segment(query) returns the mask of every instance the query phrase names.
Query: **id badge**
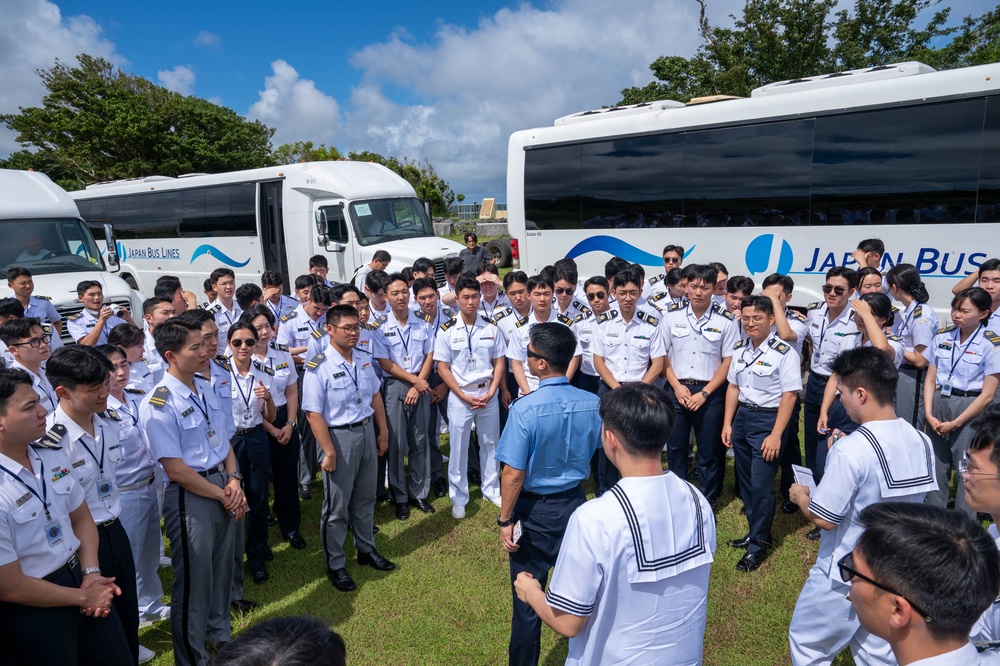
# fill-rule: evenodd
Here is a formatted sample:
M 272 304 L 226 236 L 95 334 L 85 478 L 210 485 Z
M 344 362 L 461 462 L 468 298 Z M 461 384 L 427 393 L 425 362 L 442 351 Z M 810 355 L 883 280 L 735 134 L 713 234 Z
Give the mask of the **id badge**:
M 821 354 L 818 350 L 813 354 L 813 358 L 812 363 L 817 366 L 820 362 L 821 358 Z
M 362 398 L 360 392 L 356 391 L 355 394 L 355 402 L 357 406 L 361 406 L 362 404 Z
M 473 369 L 475 367 L 476 363 L 475 359 L 473 356 L 469 356 L 467 360 L 467 366 L 469 369 Z
M 97 481 L 97 487 L 99 498 L 105 500 L 111 497 L 113 488 L 113 482 L 102 475 Z
M 952 395 L 953 385 L 951 382 L 944 382 L 941 387 L 941 393 L 942 397 L 949 397 Z
M 249 411 L 245 411 L 244 410 L 242 418 L 245 425 L 251 422 L 253 418 L 252 413 Z
M 47 540 L 50 547 L 58 546 L 63 540 L 62 528 L 60 522 L 56 520 L 49 520 L 44 527 Z
M 408 368 L 410 364 L 411 360 L 410 356 L 405 354 L 402 358 L 404 369 Z
M 219 447 L 221 444 L 216 429 L 212 428 L 208 428 L 207 437 L 210 447 L 214 449 Z

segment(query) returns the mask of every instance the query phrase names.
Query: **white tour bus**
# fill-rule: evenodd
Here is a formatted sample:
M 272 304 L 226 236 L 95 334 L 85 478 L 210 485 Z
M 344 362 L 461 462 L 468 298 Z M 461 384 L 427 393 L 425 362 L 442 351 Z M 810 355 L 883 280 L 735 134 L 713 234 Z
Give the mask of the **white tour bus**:
M 18 265 L 31 271 L 35 287 L 34 294 L 49 298 L 63 318 L 81 311 L 84 307 L 77 299 L 77 285 L 86 279 L 101 282 L 106 301 L 134 313 L 141 312 L 142 297 L 118 276 L 108 272 L 102 253 L 81 217 L 76 205 L 66 192 L 42 173 L 25 171 L 0 170 L 0 226 L 3 242 L 0 246 L 0 296 L 12 297 L 13 293 L 6 285 L 6 271 Z M 103 228 L 100 234 L 106 238 L 108 263 L 117 272 L 114 238 Z M 65 325 L 62 338 L 69 341 Z
M 264 270 L 278 270 L 284 275 L 287 294 L 296 276 L 308 272 L 308 259 L 317 253 L 326 256 L 330 267 L 328 279 L 340 282 L 351 280 L 359 267 L 370 262 L 375 251 L 385 249 L 392 256 L 389 272 L 411 265 L 419 256 L 433 259 L 439 281 L 444 283 L 443 259 L 456 255 L 463 247 L 449 240 L 434 237 L 432 224 L 409 183 L 382 165 L 366 162 L 332 161 L 296 164 L 211 175 L 196 174 L 177 178 L 158 176 L 93 185 L 71 194 L 91 228 L 111 223 L 117 240 L 123 277 L 145 294 L 152 294 L 156 279 L 163 274 L 178 276 L 185 288 L 200 296 L 204 281 L 215 268 L 232 267 L 238 284 L 258 281 Z
M 748 275 L 757 282 L 774 271 L 792 276 L 796 283 L 794 302 L 799 306 L 820 298 L 825 272 L 834 265 L 855 265 L 850 255 L 861 239 L 882 238 L 886 247 L 882 271 L 902 262 L 914 264 L 923 275 L 935 309 L 948 310 L 953 284 L 1000 251 L 1000 63 L 942 72 L 911 62 L 770 84 L 755 90 L 749 98 L 716 98 L 686 105 L 669 101 L 583 112 L 556 120 L 554 126 L 517 132 L 510 137 L 508 160 L 508 223 L 523 269 L 530 274 L 564 256 L 578 260 L 581 280 L 600 273 L 612 255 L 647 267 L 647 278 L 662 273 L 661 250 L 667 243 L 685 247 L 685 263 L 723 262 L 731 275 Z

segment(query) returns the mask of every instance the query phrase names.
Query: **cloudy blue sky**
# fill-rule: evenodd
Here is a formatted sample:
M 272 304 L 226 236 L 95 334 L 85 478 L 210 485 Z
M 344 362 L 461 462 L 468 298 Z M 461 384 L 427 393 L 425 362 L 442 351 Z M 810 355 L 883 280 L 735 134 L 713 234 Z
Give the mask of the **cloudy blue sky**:
M 505 201 L 506 143 L 512 131 L 551 124 L 556 117 L 617 101 L 621 88 L 650 81 L 648 64 L 661 54 L 691 55 L 697 45 L 697 0 L 538 0 L 518 4 L 496 0 L 422 2 L 390 0 L 369 3 L 303 0 L 288 2 L 177 0 L 166 4 L 115 0 L 0 0 L 0 114 L 39 103 L 42 91 L 35 70 L 83 52 L 108 58 L 124 69 L 182 93 L 207 98 L 276 128 L 274 144 L 303 140 L 430 161 L 455 190 L 477 200 L 489 195 Z M 740 0 L 708 0 L 710 19 L 720 21 L 744 5 Z M 957 0 L 950 3 L 955 17 L 982 13 L 992 6 L 985 0 Z M 17 149 L 12 133 L 0 128 L 0 156 Z

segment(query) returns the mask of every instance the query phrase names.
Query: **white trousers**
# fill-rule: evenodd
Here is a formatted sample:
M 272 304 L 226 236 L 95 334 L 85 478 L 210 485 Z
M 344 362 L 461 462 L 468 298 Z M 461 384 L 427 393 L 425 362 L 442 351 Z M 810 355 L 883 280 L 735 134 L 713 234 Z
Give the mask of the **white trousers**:
M 499 438 L 499 401 L 496 394 L 486 407 L 473 410 L 453 393 L 449 393 L 448 400 L 449 440 L 450 447 L 448 467 L 449 487 L 449 495 L 453 505 L 465 507 L 469 500 L 468 478 L 466 474 L 471 431 L 474 424 L 476 430 L 480 451 L 480 474 L 482 483 L 481 488 L 484 498 L 499 500 L 500 490 L 497 463 L 494 458 Z
M 120 492 L 121 513 L 119 518 L 131 544 L 136 573 L 138 605 L 141 620 L 147 615 L 154 614 L 165 605 L 162 601 L 164 593 L 158 573 L 161 537 L 160 526 L 160 506 L 158 497 L 162 489 L 158 480 L 143 488 Z

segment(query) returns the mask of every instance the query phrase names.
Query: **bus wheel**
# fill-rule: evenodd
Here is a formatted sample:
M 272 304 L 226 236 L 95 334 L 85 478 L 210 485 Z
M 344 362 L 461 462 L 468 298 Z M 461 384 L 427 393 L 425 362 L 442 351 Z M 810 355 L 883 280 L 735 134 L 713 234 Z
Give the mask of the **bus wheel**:
M 502 238 L 489 241 L 485 247 L 493 256 L 496 260 L 496 264 L 497 268 L 506 268 L 511 266 L 512 254 L 509 239 Z
M 137 283 L 133 276 L 129 275 L 125 275 L 123 278 L 130 288 L 134 290 L 139 291 Z

